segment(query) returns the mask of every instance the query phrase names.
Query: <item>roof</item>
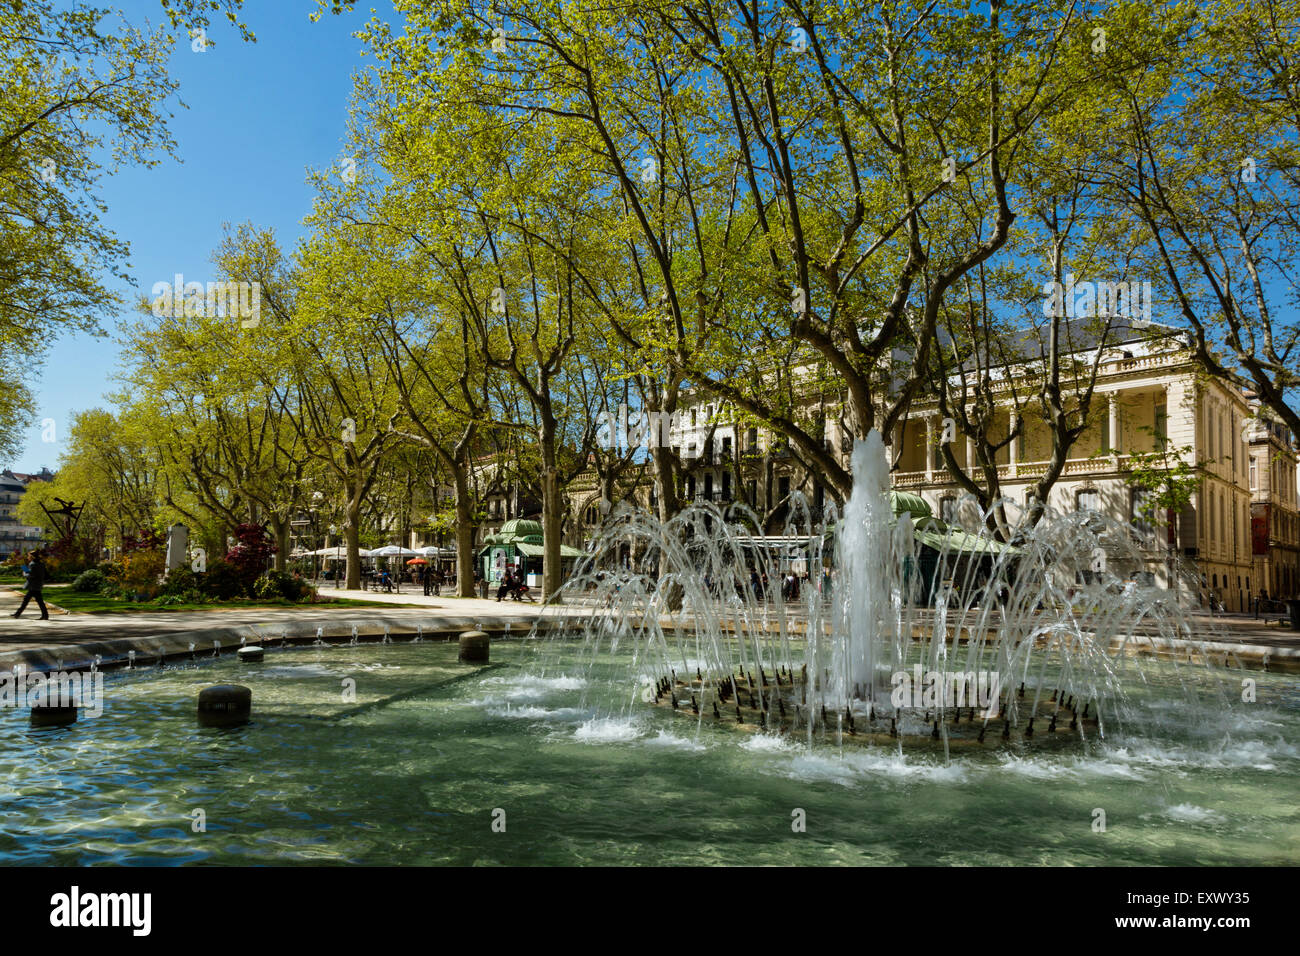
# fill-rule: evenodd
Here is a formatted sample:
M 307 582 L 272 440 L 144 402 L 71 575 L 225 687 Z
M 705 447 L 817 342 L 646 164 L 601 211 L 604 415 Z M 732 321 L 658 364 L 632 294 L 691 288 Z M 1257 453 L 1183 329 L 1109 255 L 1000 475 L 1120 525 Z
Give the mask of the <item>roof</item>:
M 997 554 L 1007 552 L 1014 553 L 1018 550 L 1010 545 L 1002 543 L 983 535 L 976 535 L 957 529 L 937 530 L 930 525 L 923 529 L 918 529 L 913 533 L 918 542 L 937 551 L 951 553 L 958 552 L 962 553 Z
M 915 518 L 929 517 L 933 514 L 930 505 L 919 495 L 911 493 L 892 491 L 890 495 L 892 509 L 895 517 L 905 512 L 909 513 Z
M 1172 339 L 1182 334 L 1182 330 L 1164 324 L 1120 316 L 1110 317 L 1089 316 L 1062 318 L 1058 326 L 1058 340 L 1063 354 L 1070 355 L 1092 352 L 1102 347 L 1110 349 L 1162 339 Z M 1049 350 L 1050 321 L 1045 320 L 997 340 L 1001 352 L 990 364 L 995 367 L 1005 363 L 1026 363 L 1041 359 Z M 940 329 L 939 340 L 944 345 L 951 345 L 951 336 Z M 968 358 L 961 365 L 968 373 L 975 370 L 976 364 Z
M 531 557 L 544 557 L 544 545 L 518 541 L 515 546 L 523 555 Z M 585 553 L 571 546 L 560 544 L 561 559 L 582 557 Z
M 519 518 L 515 518 L 507 521 L 503 524 L 498 534 L 504 536 L 525 537 L 535 535 L 540 536 L 544 533 L 541 524 L 535 520 Z

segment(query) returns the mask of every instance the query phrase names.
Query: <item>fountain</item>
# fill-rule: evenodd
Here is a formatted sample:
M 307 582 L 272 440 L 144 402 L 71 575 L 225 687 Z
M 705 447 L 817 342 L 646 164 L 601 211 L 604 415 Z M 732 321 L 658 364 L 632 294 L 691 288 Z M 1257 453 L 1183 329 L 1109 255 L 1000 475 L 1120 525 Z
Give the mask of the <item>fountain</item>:
M 1174 698 L 1181 721 L 1193 723 L 1228 706 L 1222 673 L 1209 662 L 1176 590 L 1139 587 L 1119 575 L 1146 566 L 1133 529 L 1096 513 L 1052 514 L 999 540 L 990 517 L 971 498 L 959 506 L 963 527 L 936 520 L 919 497 L 889 494 L 887 454 L 874 431 L 852 449 L 853 489 L 840 522 L 833 508 L 817 523 L 797 492 L 776 554 L 753 531 L 758 517 L 740 504 L 723 511 L 711 503 L 693 504 L 665 524 L 631 508 L 617 511 L 561 593 L 565 605 L 587 605 L 588 615 L 552 618 L 531 633 L 535 669 L 543 676 L 562 668 L 556 648 L 578 644 L 586 681 L 627 681 L 628 709 L 653 704 L 690 721 L 794 736 L 806 741 L 952 748 L 1088 743 L 1152 718 L 1150 694 L 1132 688 L 1159 685 Z M 758 595 L 750 573 L 783 586 Z

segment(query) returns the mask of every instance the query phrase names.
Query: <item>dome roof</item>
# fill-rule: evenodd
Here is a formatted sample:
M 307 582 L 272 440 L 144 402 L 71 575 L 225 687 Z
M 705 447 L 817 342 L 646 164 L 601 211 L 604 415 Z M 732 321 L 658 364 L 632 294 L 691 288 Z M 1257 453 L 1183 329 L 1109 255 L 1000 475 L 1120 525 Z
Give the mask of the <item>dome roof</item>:
M 932 513 L 931 507 L 921 496 L 905 492 L 896 492 L 890 492 L 891 505 L 894 514 L 899 515 L 905 512 L 910 513 L 914 518 L 931 517 Z
M 499 533 L 502 537 L 513 538 L 524 538 L 534 535 L 540 536 L 543 532 L 541 524 L 537 521 L 529 519 L 516 518 L 506 521 L 502 526 Z

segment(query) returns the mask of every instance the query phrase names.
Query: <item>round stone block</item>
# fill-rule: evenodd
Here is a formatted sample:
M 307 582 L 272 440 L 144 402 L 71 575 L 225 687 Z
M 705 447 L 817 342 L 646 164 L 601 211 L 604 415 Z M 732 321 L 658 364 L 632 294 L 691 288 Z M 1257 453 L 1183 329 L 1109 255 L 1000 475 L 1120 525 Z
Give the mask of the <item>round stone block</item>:
M 255 645 L 242 647 L 238 652 L 238 657 L 241 662 L 251 663 L 264 661 L 264 651 L 263 647 Z
M 251 716 L 251 689 L 241 685 L 215 685 L 201 690 L 198 700 L 198 721 L 201 726 L 218 727 L 236 726 L 247 723 Z
M 30 725 L 34 727 L 46 727 L 65 726 L 76 722 L 78 715 L 76 706 L 62 706 L 38 701 L 30 708 Z
M 489 637 L 486 632 L 475 630 L 462 633 L 459 637 L 459 657 L 460 661 L 485 662 L 489 660 Z

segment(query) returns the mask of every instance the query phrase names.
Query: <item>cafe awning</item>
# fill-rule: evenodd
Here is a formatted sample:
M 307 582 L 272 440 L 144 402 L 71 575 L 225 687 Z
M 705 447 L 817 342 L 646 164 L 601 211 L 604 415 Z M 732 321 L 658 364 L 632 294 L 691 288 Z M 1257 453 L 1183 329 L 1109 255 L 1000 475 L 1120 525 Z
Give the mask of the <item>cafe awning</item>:
M 544 557 L 545 553 L 544 545 L 525 542 L 517 542 L 513 545 L 522 554 L 529 557 Z M 560 550 L 562 559 L 583 557 L 584 552 L 571 546 L 561 544 Z

